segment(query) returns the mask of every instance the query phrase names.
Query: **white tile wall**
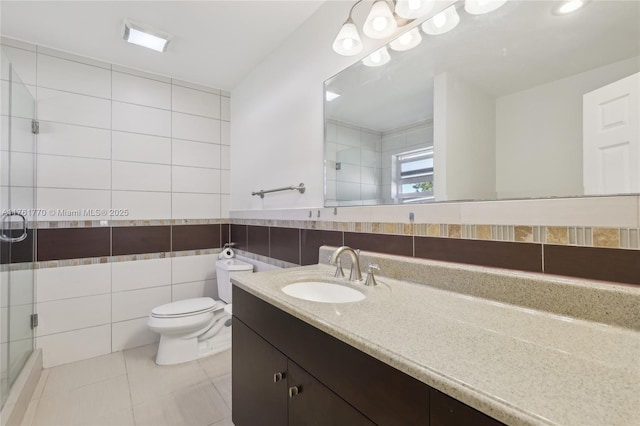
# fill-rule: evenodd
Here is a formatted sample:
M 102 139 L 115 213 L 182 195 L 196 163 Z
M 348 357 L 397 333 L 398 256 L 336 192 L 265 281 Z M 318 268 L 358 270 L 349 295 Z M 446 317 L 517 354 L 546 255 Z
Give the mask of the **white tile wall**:
M 171 285 L 171 259 L 167 258 L 162 259 L 155 259 L 138 261 L 118 262 L 112 264 L 112 271 L 113 285 L 112 290 L 115 292 Z
M 172 110 L 211 118 L 220 119 L 221 107 L 221 98 L 219 95 L 183 87 L 174 85 L 172 87 Z
M 112 72 L 112 79 L 113 89 L 112 100 L 169 110 L 171 107 L 171 85 L 159 81 L 118 72 Z
M 46 368 L 107 354 L 111 352 L 111 325 L 102 325 L 104 326 L 93 327 L 57 334 L 39 337 L 36 340 L 36 347 L 43 350 L 43 366 Z
M 51 155 L 38 155 L 37 164 L 37 186 L 40 188 L 66 188 L 89 189 L 111 189 L 111 162 L 107 160 Z
M 220 121 L 215 119 L 174 112 L 172 115 L 172 138 L 220 144 Z
M 165 110 L 113 101 L 112 103 L 113 119 L 112 125 L 114 130 L 167 137 L 171 136 L 171 120 L 172 112 Z
M 48 154 L 105 159 L 111 159 L 111 132 L 106 129 L 41 121 L 40 124 L 40 132 L 37 139 L 37 151 L 41 154 Z
M 162 77 L 40 47 L 11 42 L 8 51 L 36 100 L 34 105 L 21 105 L 25 115 L 36 106 L 41 125 L 37 143 L 37 207 L 47 209 L 130 209 L 129 220 L 171 219 L 207 219 L 228 217 L 229 196 L 220 192 L 228 192 L 228 171 L 230 167 L 230 101 L 228 92 Z M 38 311 L 41 319 L 36 345 L 44 349 L 45 366 L 52 366 L 156 341 L 158 336 L 146 328 L 146 317 L 153 306 L 182 298 L 217 294 L 215 276 L 215 256 L 195 256 L 172 259 L 160 259 L 38 269 Z M 19 173 L 27 168 L 15 166 L 16 179 L 26 185 L 33 185 L 33 178 Z M 26 139 L 14 144 L 18 151 L 34 152 L 33 143 Z M 72 220 L 66 215 L 52 215 L 45 220 Z M 2 68 L 2 79 L 6 79 L 8 69 Z M 30 120 L 23 120 L 25 129 L 29 130 Z M 14 155 L 17 165 L 21 155 Z M 24 162 L 32 159 L 24 154 Z M 110 217 L 90 217 L 94 220 Z
M 37 56 L 37 80 L 38 86 L 104 98 L 110 98 L 111 94 L 111 72 L 105 69 L 81 63 L 41 54 Z
M 165 286 L 161 287 L 156 287 L 112 293 L 112 321 L 116 322 L 133 319 L 147 317 L 154 307 L 171 302 L 171 286 Z
M 172 166 L 172 189 L 177 192 L 184 192 L 220 194 L 220 170 L 216 169 L 212 169 Z
M 172 194 L 168 192 L 153 192 L 131 191 L 117 191 L 115 190 L 111 192 L 113 209 L 124 209 L 128 210 L 127 220 L 142 220 L 150 218 L 162 218 L 171 217 L 171 202 Z
M 113 172 L 112 187 L 113 190 L 161 191 L 167 192 L 171 191 L 171 166 L 167 165 L 114 161 L 112 161 L 112 168 Z
M 38 303 L 93 295 L 108 294 L 111 292 L 111 265 L 107 264 L 96 264 L 94 265 L 86 265 L 40 269 L 36 270 L 37 300 Z
M 211 279 L 215 279 L 216 273 L 216 267 L 217 255 L 202 255 L 200 256 L 196 256 L 176 257 L 172 258 L 172 281 L 174 284 L 181 283 L 210 280 Z
M 111 128 L 111 102 L 105 99 L 39 87 L 37 94 L 37 116 L 39 120 L 61 123 L 81 125 L 106 129 Z
M 121 160 L 164 164 L 171 164 L 171 150 L 172 142 L 170 138 L 125 132 L 111 131 L 112 151 L 112 160 Z
M 174 192 L 172 195 L 172 217 L 175 219 L 195 219 L 205 217 L 215 217 L 221 215 L 221 194 L 196 194 L 180 193 Z
M 221 168 L 221 152 L 220 145 L 216 144 L 197 142 L 175 139 L 172 140 L 172 159 L 174 165 L 188 166 L 210 168 Z
M 87 296 L 61 300 L 37 303 L 37 311 L 39 315 L 39 325 L 37 329 L 37 335 L 42 336 L 85 328 L 100 325 L 111 323 L 111 294 L 105 295 Z
M 159 340 L 159 334 L 156 333 L 150 330 L 147 325 L 147 317 L 113 323 L 112 328 L 112 351 L 114 352 L 153 343 Z

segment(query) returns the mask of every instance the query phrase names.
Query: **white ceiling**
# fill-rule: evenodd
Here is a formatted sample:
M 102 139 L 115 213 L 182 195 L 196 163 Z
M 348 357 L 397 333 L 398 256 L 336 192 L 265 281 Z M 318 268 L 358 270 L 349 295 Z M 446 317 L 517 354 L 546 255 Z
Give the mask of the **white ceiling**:
M 11 1 L 1 0 L 1 33 L 6 36 L 104 61 L 227 90 L 231 90 L 259 63 L 320 7 L 324 0 L 271 1 L 267 0 L 257 1 L 54 1 Z M 127 43 L 122 39 L 122 18 L 145 23 L 172 34 L 173 38 L 166 52 L 162 54 Z

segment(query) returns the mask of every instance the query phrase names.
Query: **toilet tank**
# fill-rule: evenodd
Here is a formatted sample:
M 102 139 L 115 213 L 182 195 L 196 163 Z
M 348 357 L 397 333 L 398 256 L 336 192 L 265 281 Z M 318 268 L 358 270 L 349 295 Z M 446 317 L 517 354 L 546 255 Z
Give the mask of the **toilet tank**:
M 218 293 L 219 299 L 227 303 L 232 303 L 232 285 L 230 279 L 232 274 L 247 273 L 253 273 L 253 265 L 234 258 L 231 259 L 224 259 L 216 261 L 216 269 Z

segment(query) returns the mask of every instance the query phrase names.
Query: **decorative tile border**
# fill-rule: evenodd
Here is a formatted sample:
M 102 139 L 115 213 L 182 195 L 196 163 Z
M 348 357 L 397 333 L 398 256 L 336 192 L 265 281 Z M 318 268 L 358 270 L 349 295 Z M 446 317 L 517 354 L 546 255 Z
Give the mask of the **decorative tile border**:
M 2 271 L 6 270 L 8 266 L 10 270 L 43 269 L 50 268 L 98 264 L 137 261 L 178 257 L 218 254 L 222 250 L 219 248 L 213 249 L 193 250 L 173 252 L 146 253 L 142 254 L 118 256 L 99 257 L 75 259 L 58 260 L 16 264 L 2 265 Z
M 312 221 L 245 219 L 240 220 L 230 219 L 230 224 L 325 230 L 364 233 L 451 238 L 496 241 L 502 241 L 607 248 L 640 249 L 640 228 L 571 227 L 510 225 L 487 225 L 479 224 L 475 225 L 416 223 L 343 222 L 319 221 Z
M 37 229 L 70 228 L 112 227 L 139 226 L 154 226 L 177 225 L 219 224 L 228 224 L 230 219 L 151 219 L 149 220 L 118 220 L 78 221 L 33 221 L 29 222 L 29 227 Z

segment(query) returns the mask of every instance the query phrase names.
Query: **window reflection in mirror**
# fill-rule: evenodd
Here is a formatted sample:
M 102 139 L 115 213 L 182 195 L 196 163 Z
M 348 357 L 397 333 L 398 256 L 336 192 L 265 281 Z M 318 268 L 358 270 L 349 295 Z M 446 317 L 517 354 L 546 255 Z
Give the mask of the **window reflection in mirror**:
M 640 1 L 590 1 L 577 11 L 562 16 L 557 13 L 558 1 L 510 1 L 500 8 L 483 16 L 465 13 L 463 2 L 455 3 L 460 22 L 453 30 L 436 36 L 423 33 L 420 45 L 405 51 L 388 50 L 391 60 L 375 68 L 360 61 L 325 82 L 325 206 L 385 204 L 438 201 L 560 197 L 636 193 L 640 192 L 640 114 L 638 103 L 640 88 Z M 412 154 L 421 160 L 410 163 Z

